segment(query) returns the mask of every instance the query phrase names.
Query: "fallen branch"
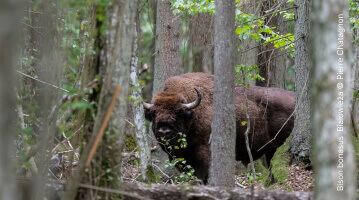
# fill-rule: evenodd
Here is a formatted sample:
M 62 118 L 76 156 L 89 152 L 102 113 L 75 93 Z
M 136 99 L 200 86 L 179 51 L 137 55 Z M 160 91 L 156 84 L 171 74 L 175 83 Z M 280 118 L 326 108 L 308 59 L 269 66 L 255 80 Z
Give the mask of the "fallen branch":
M 279 200 L 313 200 L 313 192 L 290 192 L 271 190 L 251 190 L 238 188 L 228 189 L 217 187 L 203 186 L 181 185 L 183 186 L 152 184 L 149 188 L 148 184 L 140 183 L 135 184 L 124 184 L 123 187 L 124 191 L 141 196 L 148 199 L 165 200 L 170 200 L 175 199 L 179 200 L 200 199 L 236 199 L 243 200 L 247 199 L 260 200 L 264 199 Z
M 267 199 L 272 200 L 313 200 L 313 192 L 290 192 L 275 190 L 260 190 L 236 188 L 229 189 L 227 188 L 219 187 L 188 185 L 155 184 L 149 184 L 139 182 L 131 184 L 123 183 L 121 190 L 101 187 L 79 183 L 79 187 L 115 194 L 119 194 L 124 195 L 124 199 L 144 199 L 148 200 L 152 199 L 161 200 L 174 200 L 172 199 L 181 200 L 206 199 L 229 199 L 248 200 L 246 199 L 257 200 Z M 51 193 L 47 192 L 51 196 L 46 196 L 52 199 L 62 193 L 64 189 L 63 185 L 68 184 L 68 182 L 59 180 L 52 180 L 46 184 L 46 191 L 52 191 Z M 24 178 L 21 178 L 22 181 L 29 181 L 30 185 L 33 180 Z
M 115 87 L 115 91 L 109 107 L 106 113 L 104 120 L 101 125 L 100 129 L 95 140 L 94 144 L 91 149 L 85 165 L 87 167 L 89 166 L 92 159 L 102 138 L 103 135 L 110 119 L 112 113 L 114 109 L 116 101 L 121 90 L 121 86 L 116 85 L 118 86 Z

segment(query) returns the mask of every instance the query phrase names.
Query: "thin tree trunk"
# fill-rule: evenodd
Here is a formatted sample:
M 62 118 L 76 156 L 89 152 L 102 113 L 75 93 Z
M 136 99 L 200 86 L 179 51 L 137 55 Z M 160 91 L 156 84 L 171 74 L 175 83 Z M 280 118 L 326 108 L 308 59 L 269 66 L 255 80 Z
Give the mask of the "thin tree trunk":
M 311 154 L 311 142 L 312 137 L 311 128 L 311 118 L 310 114 L 311 108 L 311 99 L 309 87 L 310 87 L 309 80 L 309 64 L 308 39 L 309 35 L 310 11 L 310 0 L 300 0 L 296 2 L 297 7 L 298 6 L 296 15 L 295 36 L 296 40 L 295 45 L 295 93 L 295 103 L 297 107 L 295 115 L 294 127 L 290 144 L 292 156 L 296 162 L 304 164 L 309 164 L 310 162 L 309 158 Z
M 248 100 L 247 85 L 244 74 L 245 73 L 243 69 L 242 71 L 243 79 L 243 92 L 245 99 L 245 103 L 246 121 L 246 125 L 247 127 L 245 133 L 245 140 L 247 152 L 249 157 L 251 170 L 255 181 L 256 181 L 256 173 L 253 159 L 249 142 L 249 139 L 248 135 L 250 131 L 251 122 L 250 121 L 249 112 L 250 112 L 248 104 Z M 268 163 L 267 163 L 268 165 L 270 164 Z
M 313 40 L 310 42 L 311 46 L 311 59 L 313 66 L 312 70 L 313 74 L 311 81 L 313 85 L 312 93 L 313 107 L 312 112 L 314 140 L 314 172 L 316 180 L 315 189 L 315 199 L 322 200 L 339 199 L 352 200 L 356 199 L 355 191 L 356 187 L 356 178 L 354 157 L 349 124 L 350 120 L 349 116 L 350 80 L 351 70 L 350 66 L 351 58 L 351 38 L 349 35 L 347 1 L 318 0 L 313 2 L 311 13 L 312 24 L 311 29 L 311 35 Z
M 137 139 L 137 144 L 140 149 L 140 160 L 142 179 L 146 181 L 146 171 L 148 166 L 151 165 L 151 153 L 150 148 L 148 144 L 148 139 L 146 133 L 145 119 L 144 114 L 144 109 L 141 103 L 142 97 L 140 92 L 141 92 L 140 84 L 138 82 L 138 68 L 137 47 L 137 32 L 136 23 L 135 21 L 134 29 L 134 35 L 133 56 L 131 61 L 130 84 L 133 88 L 131 92 L 132 97 L 135 101 L 132 108 L 133 112 L 133 120 L 135 127 L 135 132 Z M 138 20 L 135 20 L 137 21 L 138 24 Z M 137 18 L 138 19 L 138 15 Z
M 216 1 L 215 34 L 214 42 L 215 46 L 214 67 L 214 86 L 213 119 L 211 127 L 212 131 L 210 140 L 211 150 L 210 184 L 214 186 L 233 186 L 234 182 L 235 164 L 235 135 L 236 129 L 235 96 L 234 49 L 234 36 L 235 14 L 235 0 L 224 0 L 222 1 Z

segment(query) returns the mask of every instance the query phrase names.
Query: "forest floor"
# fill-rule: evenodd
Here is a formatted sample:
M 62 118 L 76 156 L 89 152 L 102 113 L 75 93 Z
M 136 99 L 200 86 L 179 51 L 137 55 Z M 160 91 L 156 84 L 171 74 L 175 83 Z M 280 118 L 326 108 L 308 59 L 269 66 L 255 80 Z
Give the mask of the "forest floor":
M 291 165 L 290 164 L 287 153 L 289 148 L 287 142 L 279 148 L 272 159 L 272 163 L 273 173 L 276 180 L 274 183 L 269 183 L 269 173 L 268 169 L 262 165 L 260 160 L 255 162 L 256 171 L 258 175 L 257 182 L 253 181 L 253 177 L 250 177 L 246 170 L 238 168 L 236 175 L 235 183 L 234 187 L 239 188 L 247 189 L 262 190 L 293 191 L 297 191 L 308 192 L 313 190 L 314 186 L 314 175 L 312 170 L 303 167 Z M 139 165 L 139 153 L 136 151 L 137 147 L 136 141 L 126 142 L 125 152 L 122 153 L 123 156 L 121 169 L 122 173 L 122 181 L 125 183 L 132 183 L 143 182 Z M 70 169 L 69 164 L 68 157 L 66 154 L 62 154 L 59 159 L 60 163 L 55 164 L 57 167 L 52 168 L 51 173 L 56 179 L 65 179 L 69 173 L 67 169 Z M 170 179 L 161 177 L 167 177 L 163 174 L 156 178 L 158 184 L 165 184 L 186 185 L 184 184 L 195 185 L 200 184 L 200 181 L 194 181 L 190 183 L 186 182 L 176 181 L 174 177 Z M 355 152 L 359 151 L 359 141 L 353 139 Z M 79 155 L 75 154 L 75 164 L 78 159 Z M 356 153 L 356 161 L 358 162 L 359 158 L 359 154 Z M 76 166 L 74 165 L 72 169 L 75 170 Z M 128 146 L 133 146 L 129 148 Z
M 284 183 L 284 184 L 275 183 L 268 186 L 266 186 L 265 181 L 267 177 L 261 177 L 262 176 L 266 176 L 258 173 L 260 177 L 258 182 L 250 181 L 250 178 L 247 173 L 237 172 L 235 180 L 235 185 L 234 187 L 246 189 L 250 189 L 251 186 L 256 190 L 264 190 L 268 189 L 272 190 L 289 191 L 306 191 L 304 192 L 312 191 L 314 185 L 313 182 L 313 172 L 302 167 L 296 166 L 286 166 L 289 173 L 288 177 Z M 122 170 L 123 174 L 122 181 L 128 183 L 132 183 L 141 182 L 141 174 L 139 166 L 138 161 L 137 155 L 131 154 L 130 156 L 123 159 Z M 174 182 L 167 179 L 163 180 L 159 179 L 159 184 L 170 184 Z M 193 184 L 191 183 L 181 182 L 183 183 L 178 184 Z M 129 155 L 128 153 L 124 155 Z

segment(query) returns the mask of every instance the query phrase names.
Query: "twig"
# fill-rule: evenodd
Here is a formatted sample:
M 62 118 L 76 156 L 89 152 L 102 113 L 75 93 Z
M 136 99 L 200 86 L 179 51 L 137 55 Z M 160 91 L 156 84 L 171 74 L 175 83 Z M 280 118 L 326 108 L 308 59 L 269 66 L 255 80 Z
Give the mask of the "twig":
M 251 151 L 249 144 L 249 140 L 248 135 L 250 131 L 250 124 L 249 109 L 248 100 L 247 91 L 247 87 L 245 83 L 245 78 L 243 77 L 243 85 L 244 92 L 243 94 L 245 98 L 245 107 L 246 113 L 247 127 L 245 133 L 245 139 L 246 147 L 250 162 L 251 168 L 253 175 L 255 182 L 256 180 L 256 174 L 254 166 L 254 163 Z M 242 70 L 242 73 L 244 73 L 244 70 Z
M 293 7 L 286 8 L 282 10 L 274 11 L 276 12 L 267 13 L 264 15 L 254 19 L 248 21 L 242 22 L 244 23 L 239 24 L 240 26 L 246 23 L 252 22 L 256 20 L 261 19 L 274 14 L 280 12 L 291 9 L 296 8 L 298 7 L 296 6 L 291 6 Z
M 131 122 L 129 120 L 125 119 L 125 121 L 131 125 L 133 127 L 135 127 L 135 125 Z
M 171 177 L 169 176 L 160 169 L 161 168 L 156 165 L 152 163 L 153 167 L 154 166 L 163 174 L 169 179 L 171 179 Z
M 197 198 L 201 199 L 205 197 L 206 199 L 211 198 L 209 199 L 219 200 L 220 200 L 220 199 L 213 196 L 209 194 L 203 193 L 189 193 L 186 195 L 188 199 L 197 199 Z
M 111 193 L 124 195 L 130 197 L 142 200 L 150 200 L 152 199 L 142 197 L 138 195 L 129 193 L 129 192 L 122 191 L 108 188 L 101 187 L 90 185 L 80 183 L 79 185 L 80 187 L 94 190 L 105 192 Z
M 110 119 L 112 113 L 114 109 L 117 98 L 121 90 L 121 86 L 117 86 L 119 85 L 115 86 L 115 91 L 109 107 L 105 116 L 105 118 L 96 137 L 94 144 L 91 149 L 85 165 L 87 167 L 89 166 L 92 159 L 95 153 L 100 142 Z
M 89 189 L 94 190 L 111 193 L 123 195 L 130 197 L 131 197 L 142 200 L 152 200 L 148 198 L 145 198 L 141 196 L 135 194 L 131 194 L 131 193 L 119 190 L 109 188 L 99 187 L 97 186 L 80 183 L 79 184 L 80 187 Z M 52 180 L 51 182 L 57 183 L 59 184 L 66 185 L 67 183 L 66 181 L 58 180 Z M 31 181 L 31 179 L 19 179 L 22 180 Z
M 23 22 L 20 22 L 23 24 L 27 26 L 37 32 L 41 37 L 45 38 L 43 34 L 34 27 Z
M 47 13 L 35 11 L 29 10 L 25 10 L 23 11 L 37 14 L 47 14 Z
M 61 180 L 49 169 L 48 170 L 57 180 Z
M 247 187 L 239 183 L 235 182 L 235 186 L 236 185 L 242 188 L 246 188 Z
M 65 136 L 65 138 L 61 143 L 55 146 L 51 152 L 53 155 L 57 149 L 58 150 L 62 143 L 63 144 L 66 146 L 67 145 L 69 146 L 71 151 L 75 150 L 74 149 L 71 144 L 70 141 L 72 139 L 76 136 L 83 127 L 83 125 L 77 130 L 76 130 L 72 136 L 66 138 Z
M 35 78 L 24 73 L 20 71 L 16 70 L 15 70 L 16 72 L 31 79 L 35 80 L 39 82 L 50 86 L 63 91 L 67 93 L 70 93 L 68 90 L 61 88 L 57 86 L 43 81 Z

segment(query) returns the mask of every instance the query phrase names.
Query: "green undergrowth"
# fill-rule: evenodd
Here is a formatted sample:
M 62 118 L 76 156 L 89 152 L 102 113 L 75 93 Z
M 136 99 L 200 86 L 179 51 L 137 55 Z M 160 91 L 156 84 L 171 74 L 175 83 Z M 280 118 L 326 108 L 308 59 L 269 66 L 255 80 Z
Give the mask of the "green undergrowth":
M 254 165 L 256 173 L 260 173 L 263 178 L 263 179 L 265 183 L 267 176 L 268 178 L 269 172 L 268 168 L 265 167 L 260 159 L 256 161 L 255 160 Z
M 149 183 L 154 183 L 158 182 L 158 176 L 155 175 L 157 174 L 155 174 L 153 166 L 149 165 L 148 164 L 146 171 L 146 176 L 147 180 L 145 180 Z
M 125 150 L 126 152 L 130 152 L 134 150 L 137 146 L 137 142 L 136 137 L 130 134 L 126 134 L 125 137 Z

